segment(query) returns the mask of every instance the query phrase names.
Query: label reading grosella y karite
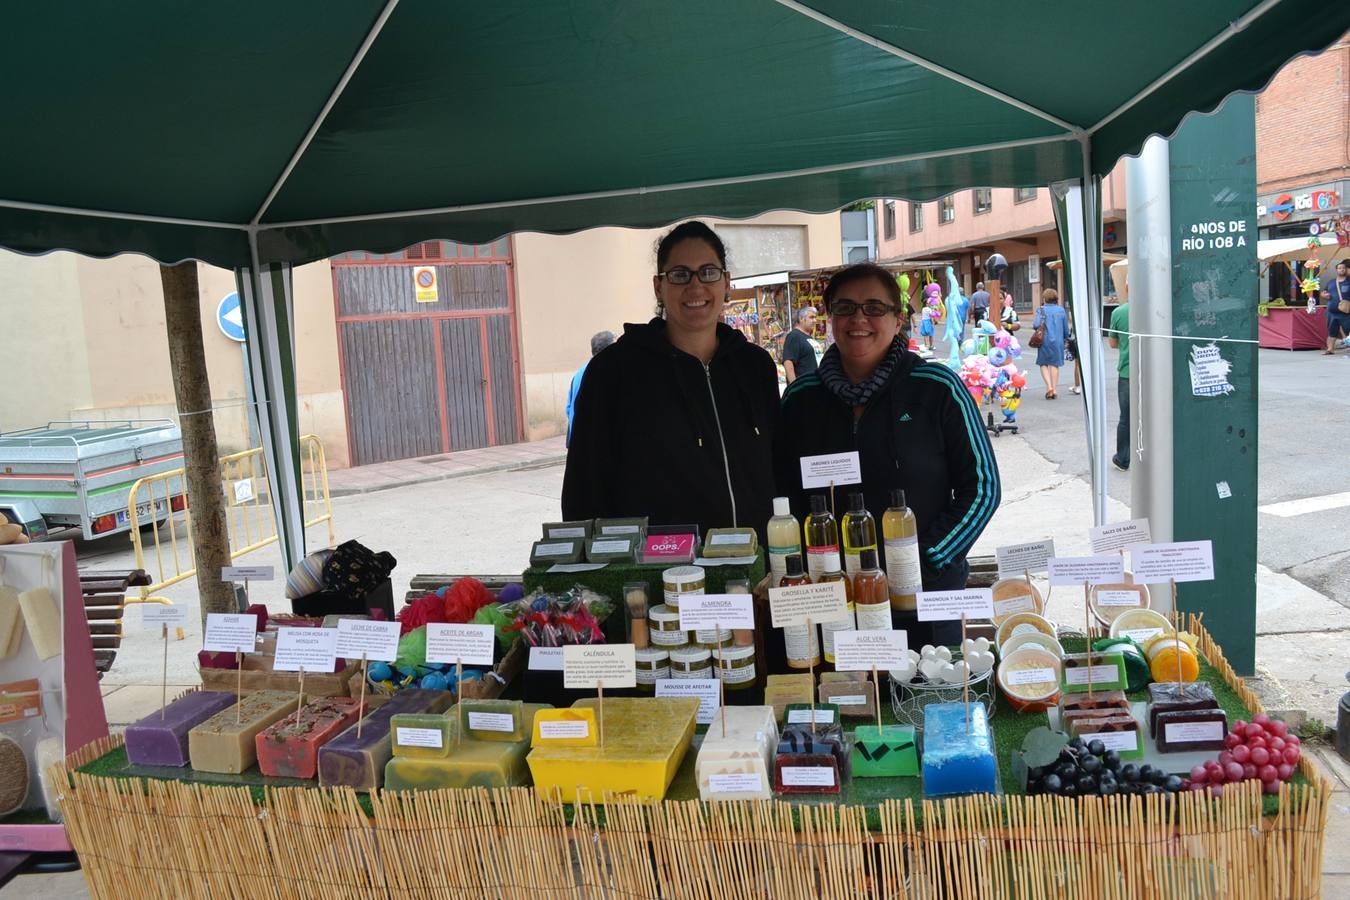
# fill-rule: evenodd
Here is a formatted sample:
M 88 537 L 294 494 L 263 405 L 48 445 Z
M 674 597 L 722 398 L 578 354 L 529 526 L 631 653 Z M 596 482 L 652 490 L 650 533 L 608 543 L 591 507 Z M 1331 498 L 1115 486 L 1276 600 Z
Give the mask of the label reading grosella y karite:
M 772 627 L 779 628 L 836 621 L 848 615 L 846 588 L 842 580 L 822 583 L 787 587 L 770 588 L 769 595 Z
M 615 689 L 636 687 L 635 646 L 629 644 L 604 644 L 568 645 L 564 647 L 564 687 L 568 689 L 594 689 L 607 686 Z

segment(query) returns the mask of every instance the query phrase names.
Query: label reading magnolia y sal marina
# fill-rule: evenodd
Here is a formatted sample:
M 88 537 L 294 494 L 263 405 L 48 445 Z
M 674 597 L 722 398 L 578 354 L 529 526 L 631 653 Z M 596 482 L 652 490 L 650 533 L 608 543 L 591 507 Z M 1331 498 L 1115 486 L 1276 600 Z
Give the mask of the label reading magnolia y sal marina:
M 398 746 L 405 747 L 414 747 L 438 749 L 443 748 L 443 733 L 438 729 L 416 728 L 407 728 L 401 727 L 395 729 L 395 741 Z
M 1113 665 L 1096 665 L 1089 667 L 1072 667 L 1064 669 L 1064 675 L 1066 683 L 1076 685 L 1092 683 L 1101 684 L 1117 680 L 1119 676 L 1119 668 Z
M 884 540 L 884 553 L 888 584 L 892 593 L 905 596 L 917 593 L 922 587 L 918 538 L 914 537 L 890 538 Z
M 730 773 L 730 774 L 709 775 L 709 792 L 713 794 L 752 793 L 761 792 L 765 786 L 762 776 L 755 773 Z
M 515 731 L 515 719 L 510 713 L 495 713 L 469 712 L 467 716 L 469 729 L 476 731 L 487 731 L 511 733 Z
M 1164 738 L 1167 743 L 1221 741 L 1224 737 L 1224 727 L 1222 722 L 1214 721 L 1210 722 L 1164 723 L 1164 729 L 1165 733 Z
M 782 783 L 786 786 L 798 786 L 831 787 L 835 785 L 836 772 L 833 768 L 822 766 L 782 766 L 779 771 Z
M 579 739 L 588 737 L 590 732 L 588 720 L 563 721 L 559 720 L 547 720 L 538 722 L 540 739 Z

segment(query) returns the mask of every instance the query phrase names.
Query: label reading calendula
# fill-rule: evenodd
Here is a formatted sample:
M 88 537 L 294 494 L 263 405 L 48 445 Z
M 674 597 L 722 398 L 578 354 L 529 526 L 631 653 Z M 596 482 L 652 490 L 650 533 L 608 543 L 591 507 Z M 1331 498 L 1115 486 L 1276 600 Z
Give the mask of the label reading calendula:
M 515 724 L 514 717 L 508 713 L 493 713 L 471 712 L 467 716 L 469 729 L 476 731 L 487 731 L 511 733 L 515 731 Z
M 585 738 L 589 736 L 589 722 L 585 720 L 566 721 L 556 720 L 538 722 L 540 739 L 574 739 Z
M 398 746 L 405 747 L 416 747 L 438 749 L 443 748 L 443 733 L 438 729 L 416 728 L 405 728 L 401 727 L 395 729 L 395 741 Z
M 887 577 L 891 592 L 898 595 L 910 595 L 922 590 L 918 537 L 911 536 L 902 538 L 887 538 L 884 542 Z
M 784 766 L 779 769 L 782 783 L 786 786 L 800 786 L 831 787 L 835 785 L 836 771 L 830 767 L 820 766 Z

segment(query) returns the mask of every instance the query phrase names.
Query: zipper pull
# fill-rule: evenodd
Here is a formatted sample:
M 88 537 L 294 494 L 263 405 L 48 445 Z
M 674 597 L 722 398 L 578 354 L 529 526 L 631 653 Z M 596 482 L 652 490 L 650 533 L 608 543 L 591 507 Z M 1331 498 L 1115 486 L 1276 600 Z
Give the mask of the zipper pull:
M 701 448 L 703 445 L 703 440 L 700 436 L 698 439 L 698 446 Z

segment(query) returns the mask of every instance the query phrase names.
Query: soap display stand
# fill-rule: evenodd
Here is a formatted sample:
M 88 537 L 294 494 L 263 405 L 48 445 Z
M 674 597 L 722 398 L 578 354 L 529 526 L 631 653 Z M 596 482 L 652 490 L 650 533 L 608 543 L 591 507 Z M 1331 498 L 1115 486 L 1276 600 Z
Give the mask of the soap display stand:
M 910 683 L 904 683 L 890 677 L 891 702 L 897 724 L 913 726 L 917 733 L 921 733 L 924 726 L 924 709 L 930 704 L 939 703 L 962 702 L 965 688 L 963 684 L 931 683 L 921 680 L 922 675 L 916 675 L 916 680 Z M 993 719 L 996 706 L 994 674 L 995 668 L 969 678 L 969 701 L 983 703 L 988 719 Z M 952 650 L 952 662 L 958 661 L 963 657 L 958 650 Z

